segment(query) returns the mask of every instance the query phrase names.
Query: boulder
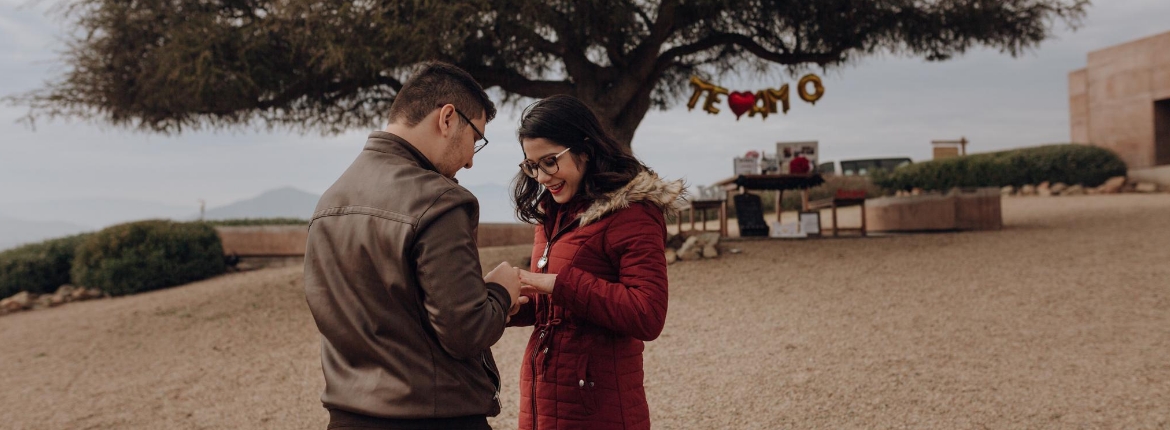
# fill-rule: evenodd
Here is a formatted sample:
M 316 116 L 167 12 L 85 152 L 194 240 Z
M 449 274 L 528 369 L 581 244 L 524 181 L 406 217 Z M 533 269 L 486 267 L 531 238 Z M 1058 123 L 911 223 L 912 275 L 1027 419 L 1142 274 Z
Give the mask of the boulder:
M 672 264 L 678 260 L 678 255 L 675 249 L 671 248 L 666 248 L 665 255 L 667 264 Z
M 1026 196 L 1031 196 L 1036 194 L 1036 186 L 1028 184 L 1028 185 L 1022 185 L 1019 191 L 1019 195 Z
M 1122 176 L 1118 176 L 1109 179 L 1104 183 L 1096 188 L 1100 194 L 1113 194 L 1121 192 L 1126 182 L 1126 177 Z
M 10 311 L 17 311 L 30 308 L 33 304 L 33 297 L 30 293 L 23 291 L 3 300 L 0 305 L 1 306 Z
M 701 252 L 702 248 L 697 245 L 699 238 L 698 236 L 692 236 L 686 240 L 686 242 L 681 246 L 677 252 L 678 259 L 683 260 L 696 260 L 701 258 Z
M 1048 197 L 1052 195 L 1051 187 L 1049 181 L 1045 181 L 1037 185 L 1036 189 L 1037 195 L 1044 197 Z
M 1004 196 L 1010 196 L 1014 195 L 1016 191 L 1014 186 L 1009 185 L 1001 188 L 1001 195 Z
M 1063 193 L 1068 187 L 1068 185 L 1060 182 L 1056 182 L 1050 186 L 1050 190 L 1053 195 L 1059 195 Z
M 703 248 L 702 256 L 705 258 L 715 258 L 719 256 L 719 254 L 715 246 L 713 244 L 707 246 Z
M 1154 193 L 1158 191 L 1157 185 L 1153 183 L 1144 182 L 1136 183 L 1134 190 L 1140 193 Z
M 1085 188 L 1081 184 L 1077 184 L 1068 187 L 1063 191 L 1061 195 L 1066 196 L 1071 196 L 1082 195 L 1086 194 Z
M 86 292 L 87 299 L 95 299 L 104 297 L 104 293 L 100 289 L 94 288 L 88 288 Z

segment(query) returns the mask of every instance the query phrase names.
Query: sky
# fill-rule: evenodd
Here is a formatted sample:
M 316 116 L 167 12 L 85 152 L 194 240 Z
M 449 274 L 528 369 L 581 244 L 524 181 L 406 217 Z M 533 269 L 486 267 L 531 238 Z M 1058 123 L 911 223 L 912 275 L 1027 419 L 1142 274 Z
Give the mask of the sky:
M 943 63 L 885 55 L 866 58 L 844 68 L 820 72 L 827 92 L 814 106 L 794 97 L 788 114 L 736 120 L 727 108 L 719 116 L 685 108 L 684 101 L 666 111 L 650 111 L 638 130 L 633 145 L 636 155 L 665 178 L 684 178 L 692 185 L 709 184 L 732 175 L 732 158 L 751 150 L 773 152 L 777 141 L 818 140 L 821 161 L 878 156 L 908 156 L 918 161 L 930 159 L 930 140 L 968 138 L 971 153 L 1070 141 L 1067 74 L 1085 66 L 1087 52 L 1170 30 L 1170 0 L 1096 0 L 1080 28 L 1074 32 L 1058 22 L 1054 37 L 1017 58 L 991 50 L 979 49 Z M 28 108 L 0 105 L 0 216 L 34 216 L 43 221 L 76 219 L 90 201 L 164 205 L 182 210 L 197 210 L 201 199 L 210 208 L 253 197 L 265 191 L 288 186 L 314 193 L 322 193 L 355 158 L 370 130 L 354 130 L 338 136 L 255 130 L 186 133 L 176 136 L 150 134 L 75 120 L 38 121 L 35 130 L 16 122 Z M 0 95 L 23 94 L 64 73 L 59 54 L 64 48 L 68 25 L 47 12 L 51 1 L 0 0 Z M 456 176 L 467 186 L 508 185 L 522 156 L 515 134 L 520 108 L 505 107 L 485 131 L 491 144 L 475 157 L 475 167 Z M 779 74 L 766 78 L 724 78 L 714 82 L 731 90 L 757 90 L 795 82 L 795 78 Z

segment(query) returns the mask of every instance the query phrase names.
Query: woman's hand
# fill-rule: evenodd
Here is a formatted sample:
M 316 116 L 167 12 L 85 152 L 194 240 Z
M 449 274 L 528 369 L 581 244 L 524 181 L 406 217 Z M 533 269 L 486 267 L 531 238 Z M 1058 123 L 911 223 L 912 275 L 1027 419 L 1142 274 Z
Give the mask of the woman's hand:
M 521 293 L 538 294 L 552 294 L 555 284 L 556 274 L 547 274 L 535 273 L 520 269 Z

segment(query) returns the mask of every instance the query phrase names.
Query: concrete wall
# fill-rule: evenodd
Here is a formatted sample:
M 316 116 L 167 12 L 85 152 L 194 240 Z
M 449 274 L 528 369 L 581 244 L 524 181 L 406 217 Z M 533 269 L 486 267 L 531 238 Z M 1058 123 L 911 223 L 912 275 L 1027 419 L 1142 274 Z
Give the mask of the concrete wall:
M 1157 166 L 1155 146 L 1155 101 L 1170 99 L 1170 31 L 1143 39 L 1088 53 L 1087 68 L 1069 73 L 1070 132 L 1072 141 L 1078 143 L 1089 143 L 1115 150 L 1132 169 Z
M 226 255 L 233 254 L 244 257 L 271 257 L 304 256 L 307 237 L 307 226 L 240 226 L 238 227 L 216 227 Z M 526 224 L 492 224 L 480 224 L 478 235 L 478 244 L 479 248 L 532 244 L 534 239 L 534 227 Z
M 946 195 L 931 195 L 877 198 L 866 200 L 866 221 L 868 231 L 875 232 L 950 231 L 961 230 L 997 230 L 1002 228 L 1002 217 L 1001 196 L 998 188 L 985 188 L 970 192 L 950 193 Z

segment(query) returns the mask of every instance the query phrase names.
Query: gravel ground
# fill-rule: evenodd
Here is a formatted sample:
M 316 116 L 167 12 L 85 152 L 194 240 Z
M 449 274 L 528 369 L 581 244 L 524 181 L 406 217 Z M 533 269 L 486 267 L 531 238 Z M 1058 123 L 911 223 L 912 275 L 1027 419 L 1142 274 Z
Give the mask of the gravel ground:
M 670 312 L 663 336 L 646 347 L 647 384 L 653 422 L 660 429 L 906 428 L 1003 429 L 1063 428 L 1170 429 L 1170 194 L 1004 199 L 1005 231 L 800 241 L 732 241 L 724 246 L 743 250 L 718 259 L 672 264 Z M 317 398 L 322 387 L 317 334 L 303 299 L 300 268 L 288 267 L 233 274 L 181 287 L 123 298 L 93 301 L 0 317 L 0 429 L 238 428 L 323 429 L 327 417 Z M 506 380 L 503 415 L 490 420 L 496 429 L 515 428 L 519 361 L 529 329 L 511 329 L 494 349 Z M 485 263 L 527 254 L 527 246 L 484 250 Z

